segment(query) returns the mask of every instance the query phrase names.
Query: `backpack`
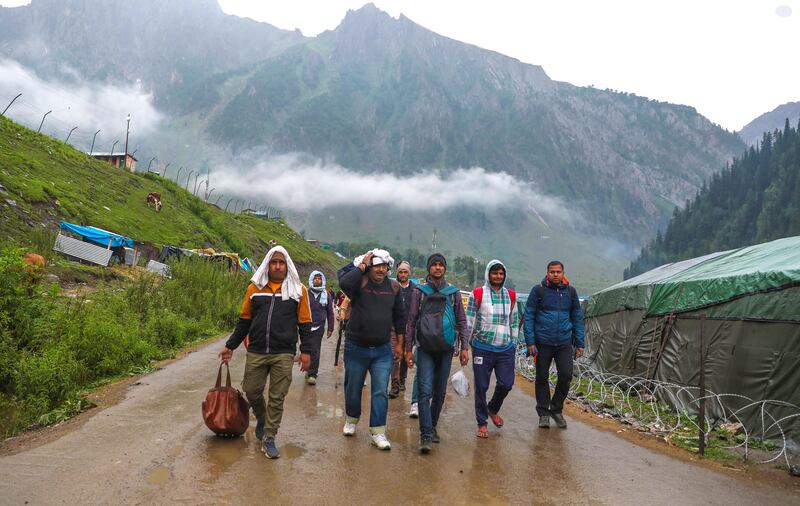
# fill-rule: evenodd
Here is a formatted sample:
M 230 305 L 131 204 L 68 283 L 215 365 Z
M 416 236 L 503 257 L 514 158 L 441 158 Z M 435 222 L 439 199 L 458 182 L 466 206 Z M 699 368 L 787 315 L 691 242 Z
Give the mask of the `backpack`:
M 456 335 L 456 320 L 454 308 L 454 295 L 458 295 L 459 291 L 457 287 L 449 285 L 440 291 L 435 290 L 426 284 L 415 285 L 423 294 L 420 303 L 419 314 L 416 326 L 416 338 L 419 345 L 424 351 L 431 353 L 452 352 L 454 347 Z
M 480 307 L 482 301 L 483 287 L 478 287 L 473 290 L 473 297 L 477 304 L 476 309 L 477 311 Z M 508 289 L 511 303 L 511 307 L 512 311 L 516 301 L 516 294 L 514 290 Z M 538 298 L 541 300 L 541 297 Z
M 536 312 L 538 312 L 542 302 L 544 295 L 544 286 L 540 284 L 535 286 L 534 290 L 536 299 L 535 308 Z M 573 299 L 577 297 L 577 293 L 575 288 L 571 285 L 567 285 L 569 295 L 570 299 L 570 311 L 572 308 Z

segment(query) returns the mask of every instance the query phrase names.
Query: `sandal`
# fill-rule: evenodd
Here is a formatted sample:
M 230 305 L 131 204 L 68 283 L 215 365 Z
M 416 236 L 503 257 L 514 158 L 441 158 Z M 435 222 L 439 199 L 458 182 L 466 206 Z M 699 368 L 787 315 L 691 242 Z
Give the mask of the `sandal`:
M 476 435 L 479 438 L 488 438 L 489 436 L 489 432 L 487 427 L 485 426 L 479 426 Z
M 498 414 L 491 414 L 490 412 L 489 417 L 494 425 L 499 428 L 503 427 L 504 423 L 504 421 L 502 417 Z

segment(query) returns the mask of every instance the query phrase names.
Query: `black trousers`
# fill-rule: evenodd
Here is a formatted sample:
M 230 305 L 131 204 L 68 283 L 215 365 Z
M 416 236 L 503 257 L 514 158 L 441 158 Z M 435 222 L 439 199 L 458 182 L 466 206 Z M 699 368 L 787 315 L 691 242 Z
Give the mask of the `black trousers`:
M 568 393 L 573 374 L 573 346 L 569 344 L 555 346 L 542 344 L 537 344 L 538 355 L 536 365 L 536 374 L 535 389 L 537 404 L 536 409 L 539 416 L 547 416 L 563 412 L 563 405 Z M 549 380 L 550 366 L 554 360 L 556 364 L 557 378 L 555 391 L 551 399 Z
M 323 335 L 325 331 L 325 325 L 323 324 L 316 330 L 312 332 L 312 345 L 310 365 L 307 375 L 316 377 L 319 369 L 321 346 Z

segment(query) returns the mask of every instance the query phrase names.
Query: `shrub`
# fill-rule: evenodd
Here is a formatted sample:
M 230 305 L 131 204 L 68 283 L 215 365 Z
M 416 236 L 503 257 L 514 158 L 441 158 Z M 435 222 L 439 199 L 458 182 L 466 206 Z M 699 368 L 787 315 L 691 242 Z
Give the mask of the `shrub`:
M 37 353 L 27 352 L 23 353 L 19 360 L 14 373 L 15 393 L 16 397 L 26 401 L 40 404 L 44 410 L 48 411 L 56 406 L 70 394 L 77 390 L 82 373 L 82 366 L 76 359 L 72 351 L 62 346 L 55 346 Z
M 222 264 L 191 258 L 172 263 L 172 279 L 164 279 L 147 273 L 121 288 L 106 284 L 98 291 L 77 299 L 58 297 L 58 286 L 53 286 L 48 293 L 43 287 L 29 285 L 21 258 L 23 249 L 7 248 L 0 252 L 0 416 L 0 434 L 5 437 L 32 423 L 56 423 L 77 413 L 87 405 L 80 397 L 80 391 L 98 380 L 132 372 L 149 370 L 153 360 L 170 356 L 183 345 L 232 328 L 236 321 L 242 297 L 248 282 L 247 277 L 229 270 Z

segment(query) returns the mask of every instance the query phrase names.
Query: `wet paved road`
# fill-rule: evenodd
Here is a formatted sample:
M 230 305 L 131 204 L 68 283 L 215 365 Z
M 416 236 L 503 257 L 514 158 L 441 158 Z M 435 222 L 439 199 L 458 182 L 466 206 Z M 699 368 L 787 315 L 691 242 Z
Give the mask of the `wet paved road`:
M 298 369 L 295 373 L 278 441 L 283 458 L 271 462 L 261 453 L 250 429 L 244 437 L 230 440 L 217 438 L 206 429 L 200 417 L 200 404 L 216 375 L 216 354 L 222 342 L 213 344 L 145 378 L 119 404 L 97 414 L 81 428 L 45 446 L 0 459 L 0 504 L 348 504 L 433 504 L 800 504 L 798 495 L 751 483 L 745 478 L 682 462 L 635 445 L 572 419 L 568 431 L 536 429 L 532 397 L 518 388 L 511 392 L 503 411 L 507 427 L 491 430 L 490 440 L 475 439 L 472 397 L 461 399 L 450 392 L 440 424 L 441 442 L 428 457 L 417 454 L 418 423 L 404 415 L 409 403 L 399 399 L 390 401 L 389 436 L 393 444 L 392 452 L 380 452 L 370 446 L 364 419 L 355 438 L 342 438 L 343 410 L 342 387 L 334 388 L 333 339 L 324 343 L 322 369 L 317 387 L 306 386 Z M 235 382 L 241 381 L 244 353 L 235 352 L 233 366 Z

